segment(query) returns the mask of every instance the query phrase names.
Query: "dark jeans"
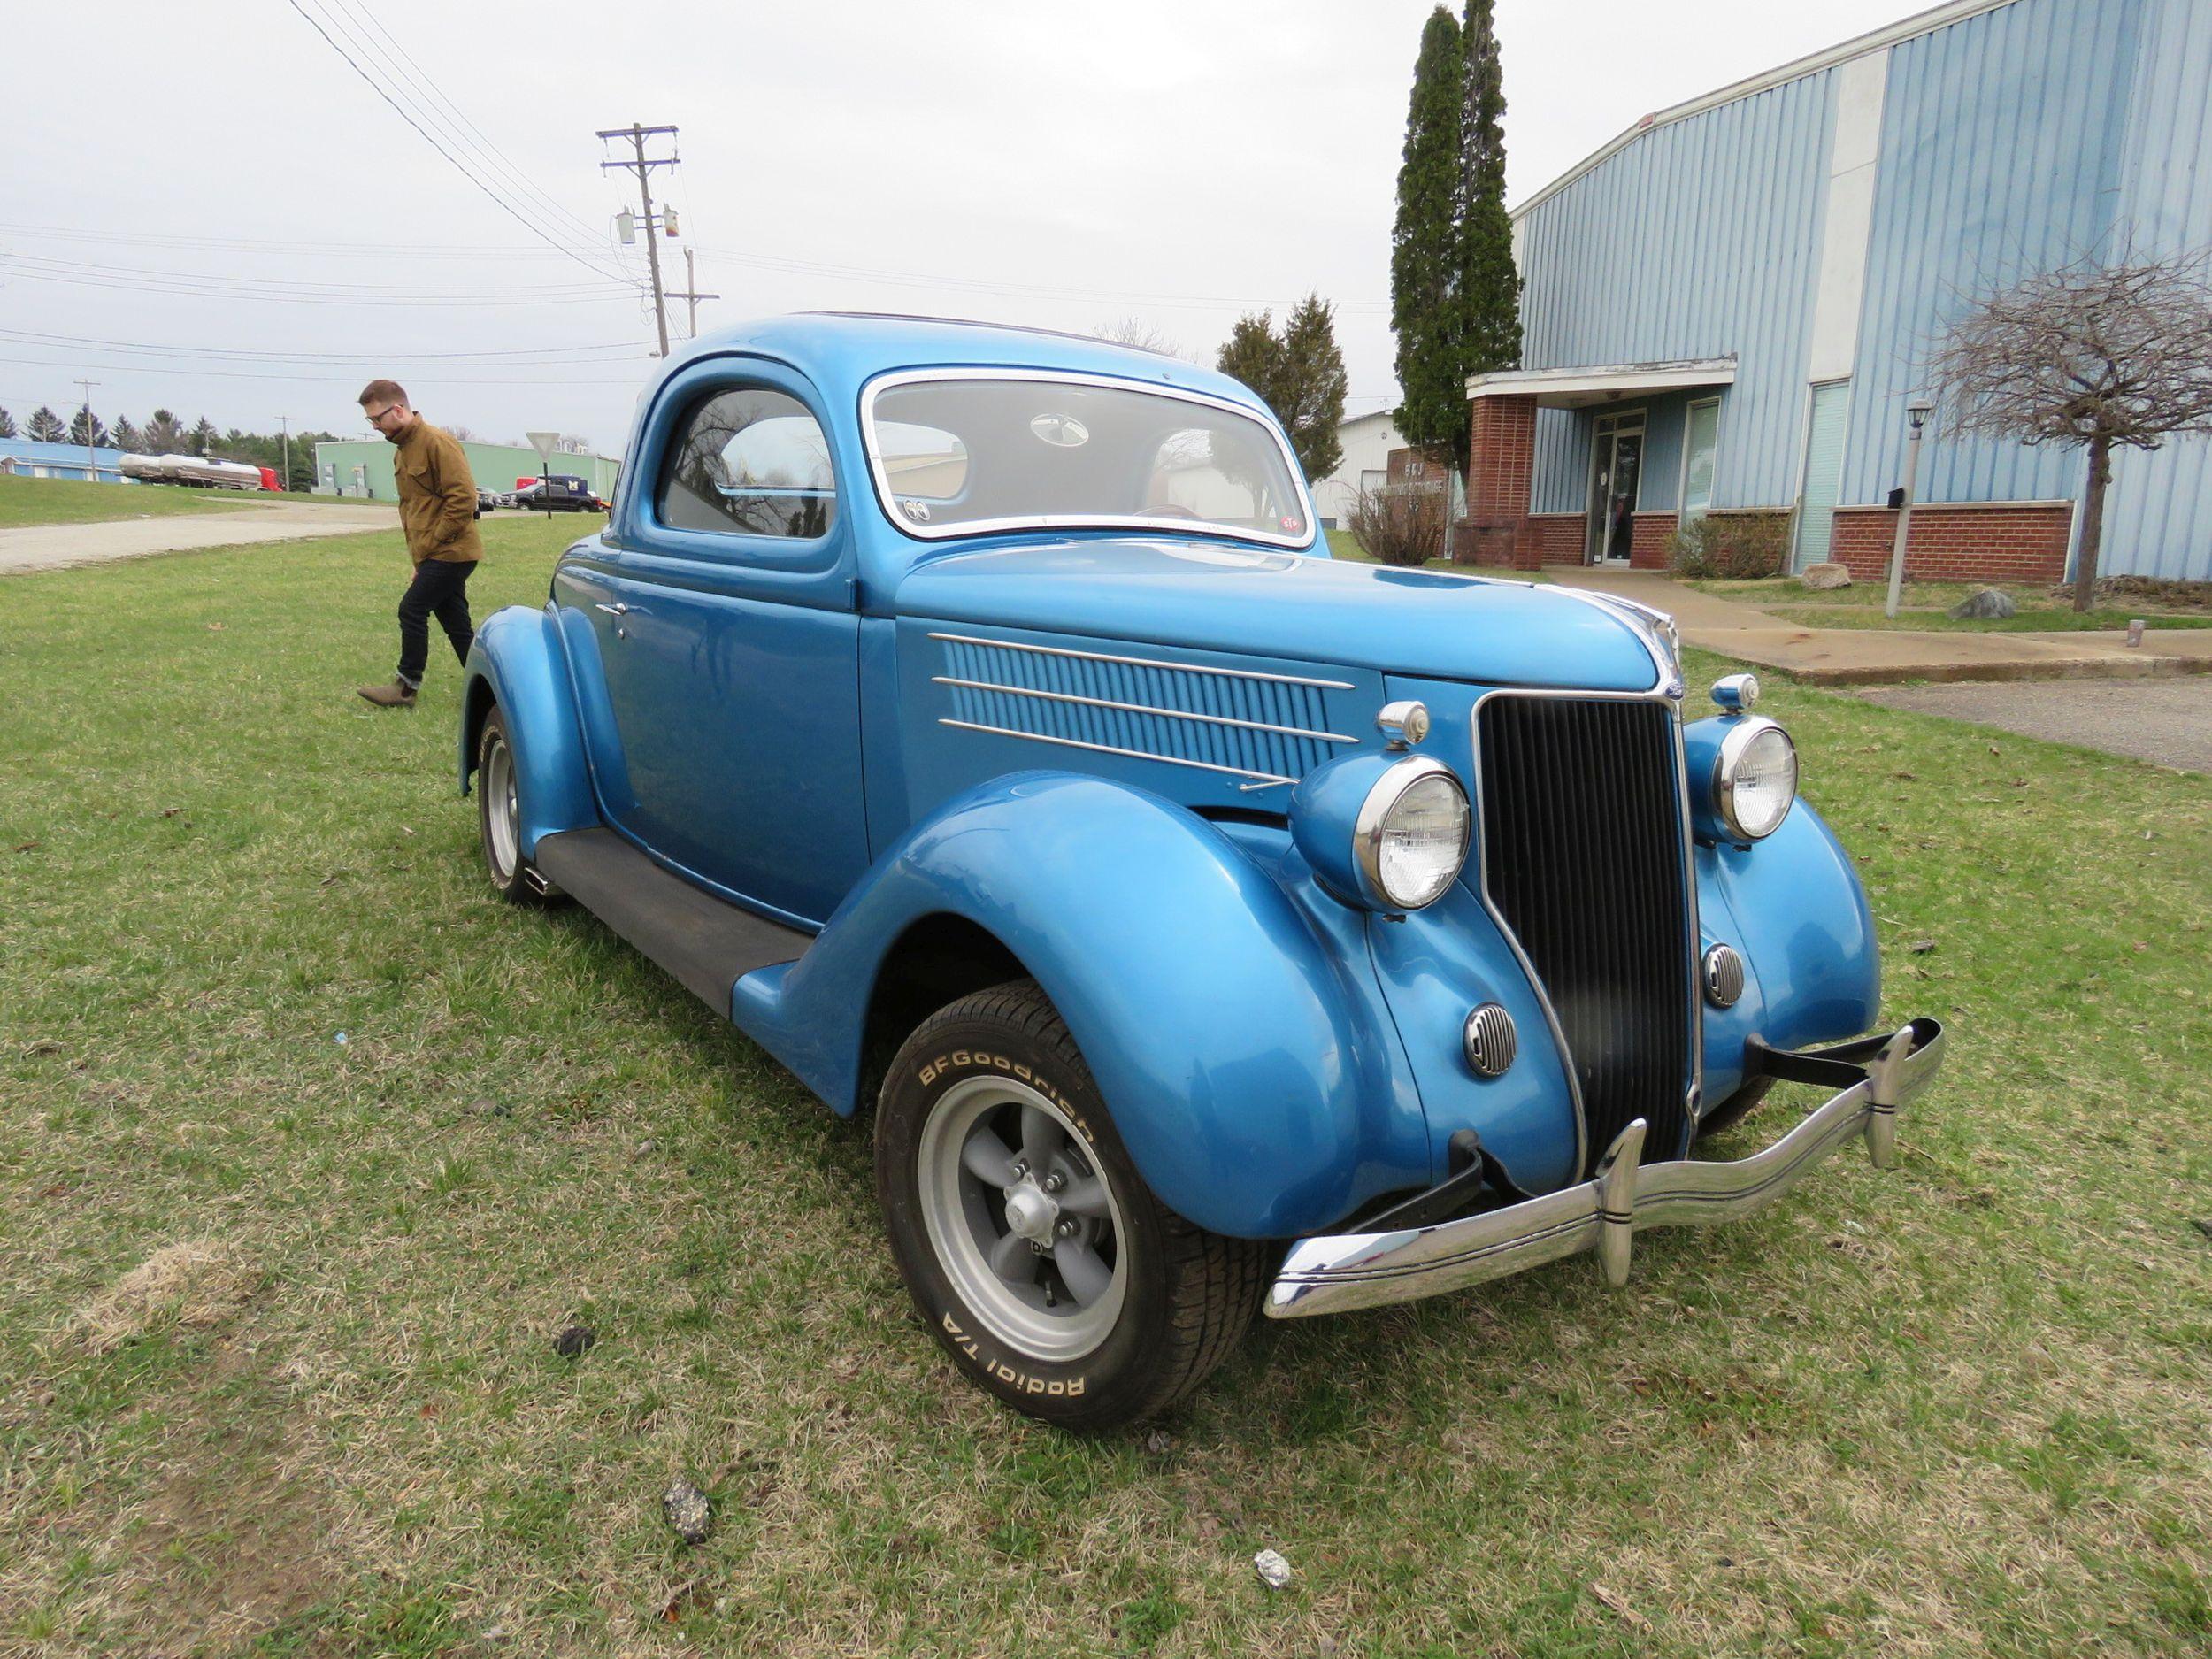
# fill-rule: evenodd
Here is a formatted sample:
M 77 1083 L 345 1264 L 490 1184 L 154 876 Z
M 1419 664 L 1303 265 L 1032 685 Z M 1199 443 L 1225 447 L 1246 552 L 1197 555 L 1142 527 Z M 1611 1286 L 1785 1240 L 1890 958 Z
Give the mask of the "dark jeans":
M 409 685 L 419 687 L 426 664 L 428 644 L 427 619 L 434 614 L 464 665 L 474 634 L 465 589 L 476 563 L 426 559 L 415 566 L 413 578 L 397 606 L 402 647 L 396 678 Z

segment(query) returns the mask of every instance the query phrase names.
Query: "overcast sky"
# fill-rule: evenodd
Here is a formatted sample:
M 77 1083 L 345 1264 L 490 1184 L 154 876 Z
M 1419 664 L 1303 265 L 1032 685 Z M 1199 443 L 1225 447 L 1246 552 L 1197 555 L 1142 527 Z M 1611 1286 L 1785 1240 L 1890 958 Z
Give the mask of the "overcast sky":
M 393 373 L 431 419 L 496 439 L 552 427 L 618 453 L 636 393 L 652 375 L 650 313 L 624 285 L 643 254 L 614 244 L 611 216 L 636 196 L 630 175 L 601 173 L 599 127 L 675 123 L 683 165 L 654 179 L 680 212 L 668 286 L 684 288 L 683 249 L 695 255 L 703 333 L 758 314 L 824 308 L 930 312 L 1091 332 L 1129 318 L 1207 363 L 1239 313 L 1318 292 L 1336 304 L 1356 414 L 1394 403 L 1386 273 L 1394 192 L 1425 0 L 1125 0 L 1109 7 L 832 0 L 808 6 L 636 0 L 626 6 L 488 6 L 406 0 L 262 0 L 211 7 L 125 1 L 88 14 L 62 5 L 8 7 L 0 89 L 9 132 L 0 172 L 0 407 L 74 406 L 88 376 L 96 412 L 142 419 L 157 404 L 226 426 L 365 431 L 352 396 L 371 374 Z M 1768 0 L 1500 0 L 1510 200 L 1527 196 L 1643 115 L 1907 15 L 1895 0 L 1779 7 Z M 317 22 L 488 185 L 489 194 L 437 152 L 317 31 Z

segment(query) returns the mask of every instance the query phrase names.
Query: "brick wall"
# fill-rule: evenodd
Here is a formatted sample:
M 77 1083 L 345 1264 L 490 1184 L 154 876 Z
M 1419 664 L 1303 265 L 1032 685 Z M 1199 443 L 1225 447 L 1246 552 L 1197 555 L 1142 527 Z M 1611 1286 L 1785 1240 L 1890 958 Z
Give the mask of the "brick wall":
M 1468 517 L 1479 520 L 1505 518 L 1524 518 L 1528 515 L 1535 445 L 1536 404 L 1533 396 L 1502 396 L 1476 399 L 1472 403 L 1471 457 L 1467 484 Z
M 1906 576 L 1922 580 L 2055 583 L 2064 577 L 2073 509 L 2068 503 L 1939 503 L 1915 505 L 1906 559 Z M 1844 564 L 1857 580 L 1885 580 L 1894 539 L 1897 515 L 1884 507 L 1839 508 L 1834 516 L 1831 557 Z
M 1586 515 L 1579 512 L 1532 515 L 1529 521 L 1531 537 L 1536 548 L 1539 565 L 1582 564 L 1584 558 L 1587 522 Z
M 1631 528 L 1631 568 L 1642 570 L 1665 570 L 1669 564 L 1669 541 L 1677 526 L 1677 514 L 1672 511 L 1640 511 L 1633 513 Z
M 1466 485 L 1466 516 L 1454 527 L 1455 562 L 1500 568 L 1535 570 L 1541 557 L 1528 512 L 1532 478 L 1537 403 L 1532 396 L 1509 396 L 1473 400 L 1471 411 L 1471 458 Z

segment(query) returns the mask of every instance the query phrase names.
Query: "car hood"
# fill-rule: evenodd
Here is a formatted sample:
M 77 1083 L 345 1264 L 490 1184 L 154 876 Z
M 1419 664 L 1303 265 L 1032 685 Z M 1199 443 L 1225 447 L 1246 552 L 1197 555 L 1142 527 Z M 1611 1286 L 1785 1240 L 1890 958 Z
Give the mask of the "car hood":
M 948 555 L 917 565 L 898 586 L 895 604 L 900 616 L 1269 657 L 1483 684 L 1633 691 L 1655 687 L 1658 667 L 1640 630 L 1594 596 L 1543 585 L 1161 539 L 1048 540 Z

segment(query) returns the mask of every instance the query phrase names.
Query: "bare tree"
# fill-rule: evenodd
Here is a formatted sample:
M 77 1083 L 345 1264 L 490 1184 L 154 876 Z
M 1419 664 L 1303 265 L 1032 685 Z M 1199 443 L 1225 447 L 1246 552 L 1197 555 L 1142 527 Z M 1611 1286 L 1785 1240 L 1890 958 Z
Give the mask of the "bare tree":
M 1094 337 L 1106 342 L 1176 358 L 1183 357 L 1181 348 L 1156 326 L 1132 313 L 1094 330 Z
M 1931 368 L 1948 433 L 2006 437 L 2029 445 L 2057 442 L 2087 448 L 2088 478 L 2074 590 L 2075 611 L 2091 610 L 2114 449 L 2117 446 L 2154 450 L 2176 434 L 2212 432 L 2212 250 L 2151 260 L 2123 250 L 2108 259 L 2084 258 L 2031 277 L 2008 291 L 1978 299 L 1951 328 Z

